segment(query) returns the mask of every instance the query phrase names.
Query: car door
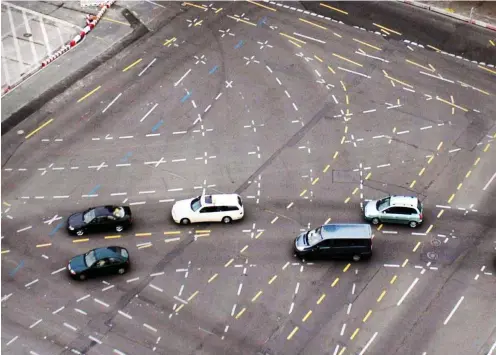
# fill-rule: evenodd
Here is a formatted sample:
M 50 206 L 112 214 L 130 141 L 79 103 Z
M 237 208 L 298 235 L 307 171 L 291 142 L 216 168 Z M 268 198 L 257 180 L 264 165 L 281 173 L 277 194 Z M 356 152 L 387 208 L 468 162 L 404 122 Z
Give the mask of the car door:
M 112 215 L 109 215 L 105 217 L 104 225 L 102 225 L 102 229 L 103 229 L 107 230 L 105 231 L 114 230 L 119 220 L 118 218 Z
M 411 221 L 418 221 L 419 219 L 419 213 L 416 209 L 412 208 L 405 208 L 405 224 L 409 223 Z
M 350 246 L 351 242 L 350 241 L 352 240 L 348 239 L 334 239 L 332 247 L 330 253 L 332 257 L 338 259 L 345 258 L 349 257 L 352 252 L 353 252 Z
M 111 268 L 110 262 L 108 258 L 103 259 L 99 260 L 92 266 L 91 271 L 91 276 L 96 277 L 106 275 L 109 273 L 109 268 Z
M 217 212 L 217 208 L 214 206 L 205 206 L 207 207 L 203 207 L 199 212 L 198 217 L 198 222 L 206 222 L 213 221 L 215 217 L 215 213 Z
M 328 258 L 332 257 L 332 252 L 333 240 L 329 239 L 328 240 L 324 240 L 317 244 L 315 248 L 315 252 L 314 253 L 316 258 Z
M 385 209 L 382 214 L 381 217 L 381 221 L 388 223 L 397 223 L 398 217 L 398 207 L 390 207 L 386 209 Z

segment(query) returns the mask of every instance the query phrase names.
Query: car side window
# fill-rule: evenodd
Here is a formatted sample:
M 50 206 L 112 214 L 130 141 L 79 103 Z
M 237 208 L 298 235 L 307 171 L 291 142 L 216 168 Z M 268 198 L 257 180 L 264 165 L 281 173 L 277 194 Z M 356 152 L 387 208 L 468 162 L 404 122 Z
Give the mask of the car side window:
M 108 259 L 103 259 L 101 260 L 100 260 L 94 265 L 98 268 L 100 268 L 108 265 Z
M 350 244 L 350 240 L 342 239 L 337 239 L 335 240 L 334 241 L 334 247 L 348 247 Z
M 396 213 L 406 215 L 410 215 L 411 213 L 411 209 L 406 207 L 399 207 L 397 208 L 398 212 Z
M 236 206 L 228 206 L 228 211 L 239 211 L 239 208 Z
M 418 211 L 413 208 L 407 208 L 406 214 L 414 215 L 418 214 Z
M 108 215 L 107 218 L 109 221 L 114 221 L 117 219 L 112 215 Z
M 205 207 L 202 209 L 201 209 L 200 213 L 212 213 L 217 212 L 217 207 L 215 206 L 208 206 L 210 207 Z
M 395 212 L 395 208 L 393 207 L 391 207 L 386 209 L 385 208 L 384 213 L 389 214 L 394 214 Z
M 112 266 L 113 263 L 114 265 L 119 263 L 120 262 L 119 259 L 115 258 L 109 258 L 109 262 Z

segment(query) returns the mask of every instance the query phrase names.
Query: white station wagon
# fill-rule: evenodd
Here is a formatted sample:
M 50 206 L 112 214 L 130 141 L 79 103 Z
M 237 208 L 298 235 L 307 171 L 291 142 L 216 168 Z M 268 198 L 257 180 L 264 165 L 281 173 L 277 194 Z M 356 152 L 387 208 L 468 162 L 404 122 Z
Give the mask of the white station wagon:
M 189 199 L 177 201 L 172 208 L 172 218 L 176 223 L 185 224 L 203 222 L 222 222 L 227 224 L 234 220 L 239 220 L 243 218 L 244 214 L 244 209 L 241 197 L 236 194 L 219 194 L 215 195 L 204 195 Z

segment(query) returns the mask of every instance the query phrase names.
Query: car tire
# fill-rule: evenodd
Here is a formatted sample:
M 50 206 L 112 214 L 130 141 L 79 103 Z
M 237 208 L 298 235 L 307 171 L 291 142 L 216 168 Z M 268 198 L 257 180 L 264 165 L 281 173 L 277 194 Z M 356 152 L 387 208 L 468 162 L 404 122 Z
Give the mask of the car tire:
M 361 260 L 361 256 L 359 255 L 353 255 L 353 261 L 357 262 Z
M 411 221 L 410 220 L 409 225 L 411 228 L 416 228 L 418 226 L 417 222 L 413 221 Z
M 372 224 L 376 225 L 380 223 L 380 220 L 378 218 L 374 218 L 371 220 Z
M 181 219 L 180 223 L 183 225 L 187 225 L 190 224 L 190 220 L 188 218 L 185 218 Z
M 119 268 L 118 270 L 118 274 L 122 275 L 126 273 L 127 270 L 124 268 Z
M 124 229 L 124 227 L 120 225 L 119 225 L 115 227 L 116 232 L 122 232 Z
M 81 229 L 80 229 L 76 231 L 76 235 L 79 236 L 83 236 L 84 235 L 84 231 Z
M 226 216 L 222 218 L 222 221 L 224 224 L 228 224 L 232 222 L 232 218 L 231 218 L 227 216 Z
M 81 273 L 78 277 L 79 280 L 84 281 L 86 279 L 86 275 L 82 274 Z

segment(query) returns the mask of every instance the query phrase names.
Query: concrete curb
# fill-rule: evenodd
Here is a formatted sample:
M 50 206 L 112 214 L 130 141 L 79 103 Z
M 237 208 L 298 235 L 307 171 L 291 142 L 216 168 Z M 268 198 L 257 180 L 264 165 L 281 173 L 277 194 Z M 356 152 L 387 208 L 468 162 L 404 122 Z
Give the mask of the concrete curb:
M 481 27 L 494 31 L 496 31 L 496 26 L 479 20 L 473 20 L 466 16 L 461 15 L 454 13 L 449 12 L 441 8 L 433 6 L 428 5 L 417 1 L 409 0 L 395 0 L 398 2 L 404 3 L 413 6 L 425 9 L 426 10 L 431 11 L 453 18 Z
M 124 37 L 118 42 L 106 50 L 98 57 L 93 59 L 84 65 L 77 71 L 69 75 L 41 94 L 37 97 L 14 112 L 7 118 L 2 121 L 1 126 L 1 135 L 5 134 L 25 119 L 45 105 L 48 102 L 66 90 L 70 86 L 84 77 L 99 66 L 107 61 L 131 44 L 145 35 L 150 31 L 144 24 L 140 24 L 129 34 Z

